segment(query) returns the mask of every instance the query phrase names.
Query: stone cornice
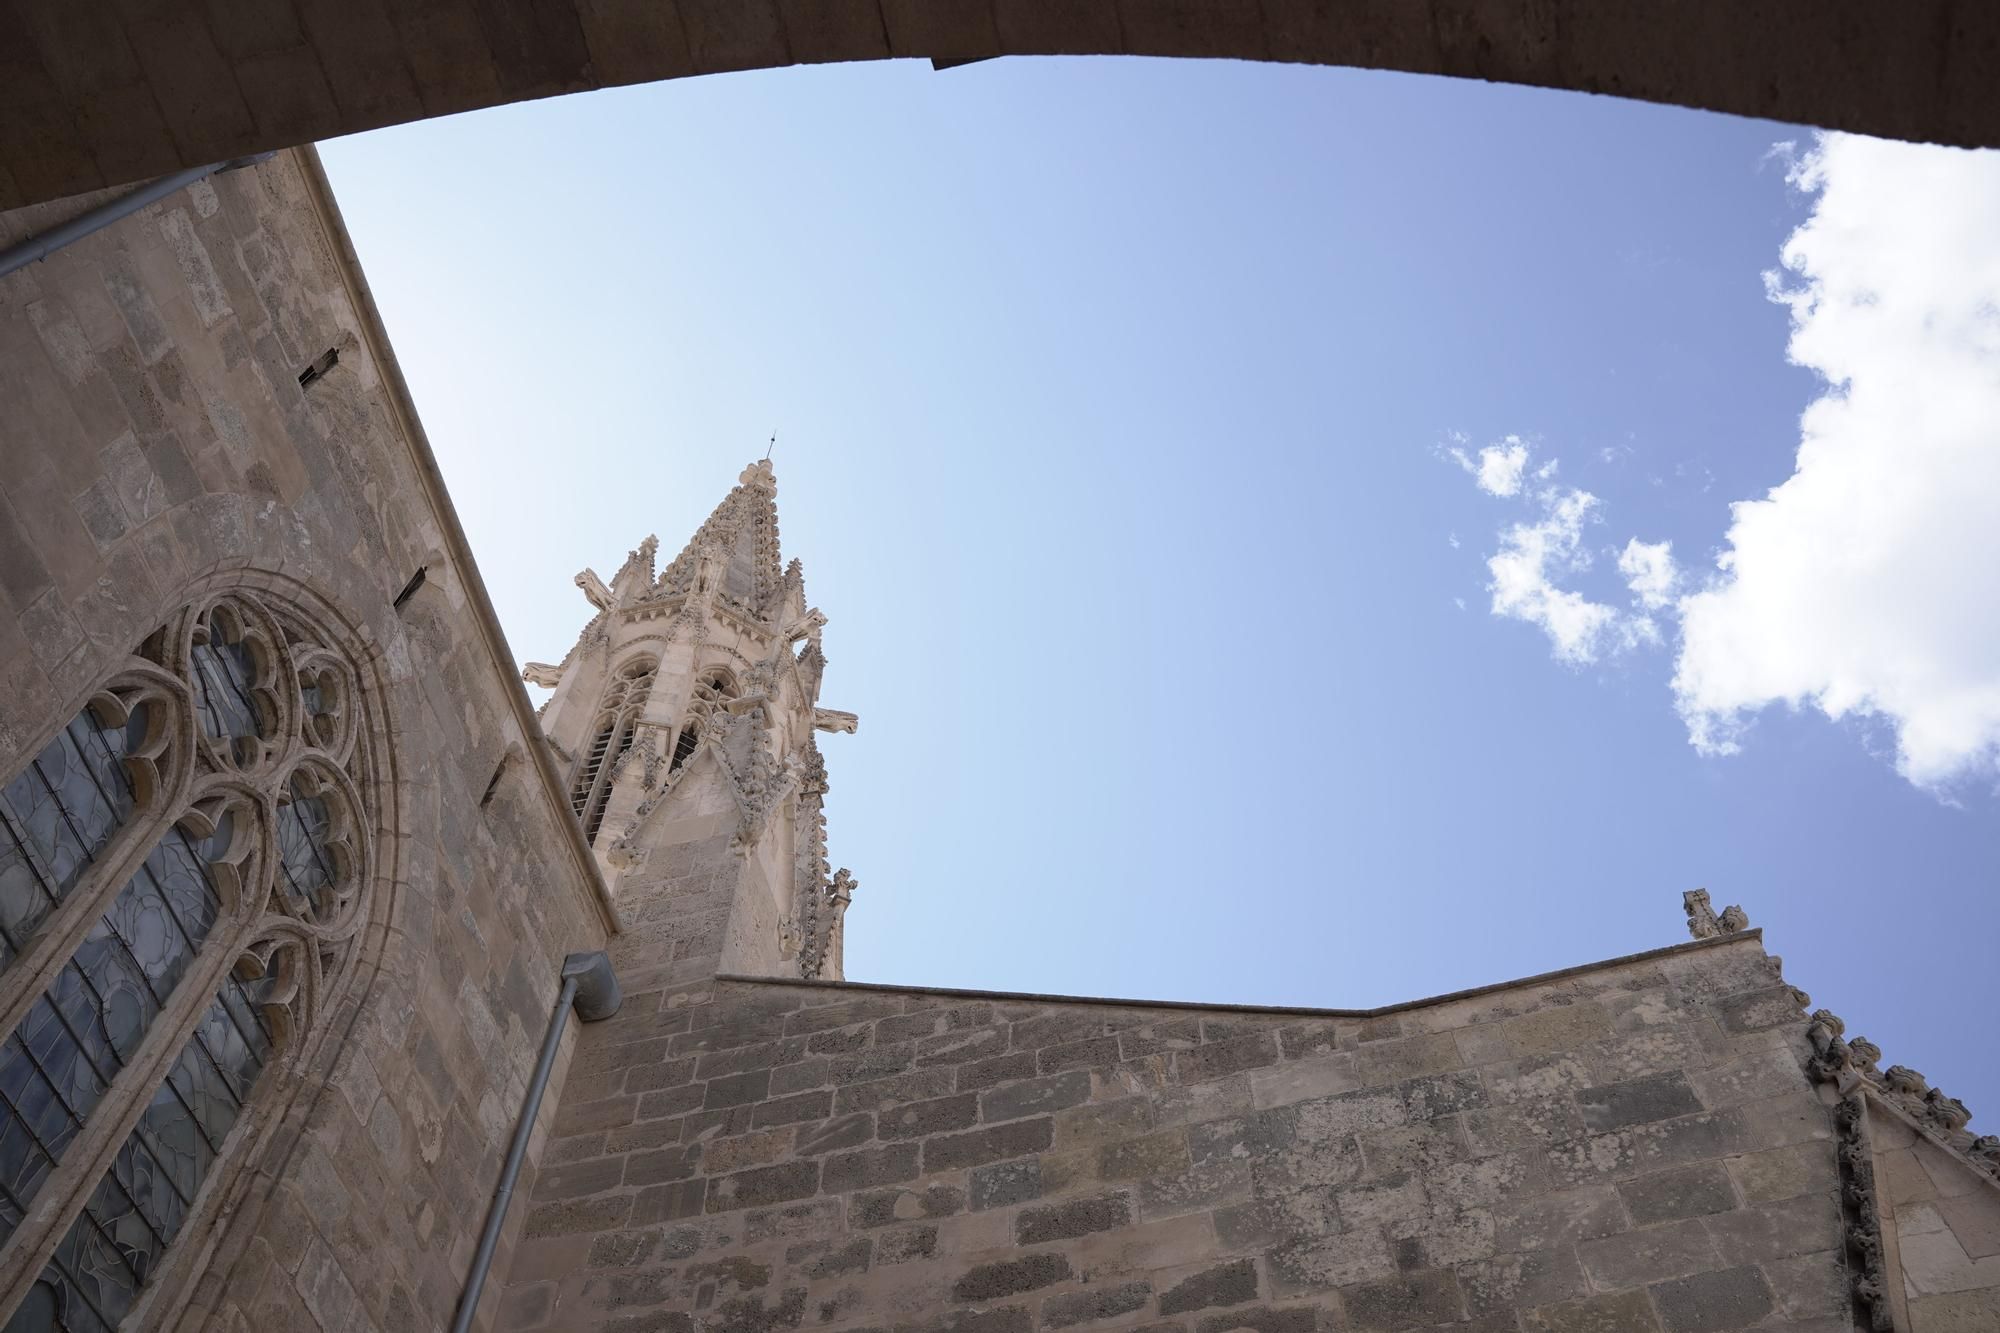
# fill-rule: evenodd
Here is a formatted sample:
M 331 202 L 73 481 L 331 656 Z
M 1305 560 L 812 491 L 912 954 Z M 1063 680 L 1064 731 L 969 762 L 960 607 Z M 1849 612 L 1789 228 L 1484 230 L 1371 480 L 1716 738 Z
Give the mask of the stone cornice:
M 1714 949 L 1754 943 L 1762 951 L 1762 928 L 1749 928 L 1734 933 L 1678 944 L 1507 981 L 1371 1008 L 1335 1008 L 1094 996 L 811 979 L 724 973 L 714 979 L 726 983 L 821 987 L 843 991 L 937 996 L 955 999 L 983 999 L 1010 1002 L 1073 1004 L 1131 1008 L 1362 1020 L 1400 1014 L 1535 985 L 1546 984 L 1648 961 Z

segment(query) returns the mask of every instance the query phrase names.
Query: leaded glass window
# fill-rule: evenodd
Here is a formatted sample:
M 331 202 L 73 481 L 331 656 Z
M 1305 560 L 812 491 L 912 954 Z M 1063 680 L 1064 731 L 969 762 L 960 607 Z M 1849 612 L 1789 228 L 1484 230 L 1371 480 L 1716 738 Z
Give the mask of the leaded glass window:
M 243 984 L 232 977 L 212 1003 L 86 1205 L 70 1227 L 6 1333 L 33 1333 L 37 1330 L 115 1330 L 181 1226 L 275 1047 Z
M 0 793 L 0 969 L 4 969 L 47 915 L 65 899 L 80 875 L 96 859 L 134 807 L 134 786 L 121 757 L 144 746 L 151 714 L 143 700 L 121 714 L 110 701 L 84 708 Z
M 226 852 L 235 832 L 227 818 L 209 839 L 198 843 L 178 828 L 163 840 L 80 943 L 55 980 L 0 1049 L 0 1195 L 10 1205 L 0 1211 L 0 1240 L 4 1240 L 72 1138 L 79 1132 L 116 1075 L 136 1057 L 143 1037 L 209 935 L 221 908 L 205 867 Z
M 362 794 L 376 769 L 355 665 L 289 606 L 234 593 L 181 611 L 66 727 L 0 789 L 0 1318 L 7 1333 L 117 1329 L 146 1316 L 149 1284 L 174 1263 L 172 1243 L 204 1206 L 254 1129 L 260 1076 L 287 1065 L 312 1030 L 317 999 L 345 976 L 366 909 L 371 821 Z

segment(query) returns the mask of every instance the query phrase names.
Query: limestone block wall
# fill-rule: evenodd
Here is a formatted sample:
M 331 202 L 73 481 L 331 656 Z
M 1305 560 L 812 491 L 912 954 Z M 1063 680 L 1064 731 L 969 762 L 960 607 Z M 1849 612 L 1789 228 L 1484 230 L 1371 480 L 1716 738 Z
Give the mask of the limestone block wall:
M 1878 1103 L 1871 1107 L 1868 1126 L 1889 1257 L 1888 1272 L 1898 1316 L 1912 1333 L 1969 1333 L 1973 1330 L 2000 1328 L 2000 1190 L 1991 1178 L 1933 1142 L 1894 1109 Z
M 223 1330 L 430 1329 L 448 1322 L 568 951 L 601 946 L 608 928 L 588 861 L 567 853 L 573 820 L 544 786 L 524 744 L 514 664 L 483 626 L 477 575 L 455 544 L 456 524 L 423 475 L 429 463 L 313 157 L 306 150 L 190 188 L 0 284 L 0 675 L 0 777 L 10 778 L 78 708 L 112 665 L 197 591 L 247 585 L 315 601 L 369 649 L 395 773 L 385 818 L 391 907 L 367 949 L 374 976 L 359 1007 L 328 1016 L 341 1032 L 334 1068 L 310 1071 L 267 1147 L 241 1179 L 227 1224 L 199 1217 L 175 1244 L 212 1254 L 162 1327 Z M 81 209 L 77 201 L 0 217 L 0 234 L 10 239 Z M 299 373 L 332 349 L 338 362 L 308 385 Z M 394 601 L 420 567 L 426 581 L 398 607 Z
M 1697 1331 L 1780 1327 L 1845 1333 L 1852 1327 L 1832 1117 L 1806 1077 L 1805 1018 L 1754 931 L 1573 972 L 1374 1015 L 1182 1008 L 764 981 L 634 981 L 624 1013 L 585 1033 L 528 1212 L 500 1318 L 504 1330 L 1022 1333 L 1074 1329 L 1176 1333 L 1308 1333 L 1336 1329 Z

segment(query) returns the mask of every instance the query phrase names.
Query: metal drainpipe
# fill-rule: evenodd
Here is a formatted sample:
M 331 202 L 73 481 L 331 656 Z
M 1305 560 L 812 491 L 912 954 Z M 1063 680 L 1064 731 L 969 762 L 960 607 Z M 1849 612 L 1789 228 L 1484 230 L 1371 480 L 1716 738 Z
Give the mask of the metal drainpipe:
M 0 278 L 43 259 L 50 254 L 210 175 L 253 165 L 270 159 L 275 153 L 268 152 L 190 168 L 150 182 L 117 199 L 110 200 L 38 236 L 30 237 L 0 252 Z
M 572 1004 L 582 1021 L 594 1022 L 611 1017 L 620 1008 L 622 996 L 607 953 L 598 952 L 568 954 L 561 969 L 562 983 L 516 1129 L 483 1228 L 450 1333 L 466 1333 L 472 1324 L 537 1114 Z

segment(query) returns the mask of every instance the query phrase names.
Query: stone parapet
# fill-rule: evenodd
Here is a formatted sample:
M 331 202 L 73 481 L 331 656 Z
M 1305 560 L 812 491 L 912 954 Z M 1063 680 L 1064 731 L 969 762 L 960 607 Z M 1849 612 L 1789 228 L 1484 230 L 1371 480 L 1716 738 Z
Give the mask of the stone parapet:
M 1807 1077 L 1807 1020 L 1755 931 L 1386 1011 L 1278 1011 L 724 979 L 636 994 L 624 1015 L 588 1033 L 533 1196 L 502 1316 L 506 1330 L 1008 1330 L 1091 1328 L 1186 1333 L 1376 1328 L 1717 1330 L 1780 1325 L 1845 1331 L 1848 1307 L 1833 1116 Z

